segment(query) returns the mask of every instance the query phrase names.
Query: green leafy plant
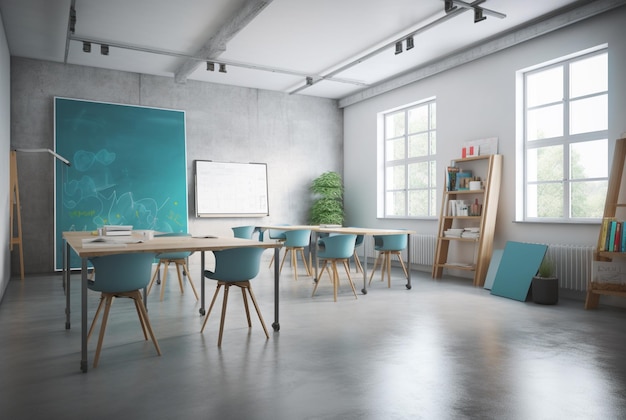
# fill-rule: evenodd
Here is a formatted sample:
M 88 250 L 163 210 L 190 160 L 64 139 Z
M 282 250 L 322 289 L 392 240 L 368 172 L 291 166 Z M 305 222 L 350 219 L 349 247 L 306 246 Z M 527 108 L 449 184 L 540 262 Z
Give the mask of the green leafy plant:
M 310 222 L 315 225 L 322 224 L 336 224 L 341 225 L 344 219 L 343 200 L 343 185 L 341 176 L 336 172 L 330 171 L 326 171 L 311 182 L 310 190 L 315 196 L 314 202 L 310 211 Z
M 555 270 L 554 263 L 549 257 L 545 256 L 540 265 L 538 269 L 537 276 L 537 277 L 544 278 L 554 278 L 555 276 Z

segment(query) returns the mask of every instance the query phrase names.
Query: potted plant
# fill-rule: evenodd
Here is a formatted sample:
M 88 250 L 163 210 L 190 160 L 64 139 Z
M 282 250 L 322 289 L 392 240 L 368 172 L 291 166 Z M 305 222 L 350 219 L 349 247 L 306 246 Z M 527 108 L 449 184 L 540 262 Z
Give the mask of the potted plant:
M 545 256 L 540 265 L 536 274 L 532 280 L 532 296 L 533 302 L 540 304 L 555 304 L 558 302 L 559 282 L 558 278 L 556 276 L 554 262 L 547 256 Z
M 310 223 L 316 225 L 328 224 L 337 225 L 342 225 L 344 219 L 343 200 L 343 185 L 341 176 L 336 172 L 330 171 L 326 171 L 311 182 L 310 190 L 315 196 L 313 204 L 310 211 Z

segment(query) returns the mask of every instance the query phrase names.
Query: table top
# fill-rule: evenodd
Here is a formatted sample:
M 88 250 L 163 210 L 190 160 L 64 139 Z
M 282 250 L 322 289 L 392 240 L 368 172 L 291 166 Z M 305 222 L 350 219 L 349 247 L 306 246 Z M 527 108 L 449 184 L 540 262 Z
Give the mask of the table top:
M 63 233 L 63 237 L 80 258 L 126 253 L 153 252 L 158 253 L 188 251 L 212 251 L 242 247 L 251 247 L 274 248 L 281 247 L 282 243 L 272 242 L 261 242 L 254 240 L 230 237 L 204 237 L 182 236 L 157 237 L 147 240 L 140 234 L 134 233 L 129 237 L 122 237 L 143 242 L 133 243 L 105 243 L 96 245 L 83 246 L 83 239 L 90 238 L 98 238 L 90 232 L 82 232 L 72 231 Z M 112 236 L 107 238 L 114 240 L 121 237 Z
M 401 229 L 373 228 L 350 227 L 315 225 L 268 225 L 264 226 L 256 226 L 259 228 L 264 230 L 271 229 L 281 230 L 285 231 L 290 230 L 304 230 L 306 229 L 318 232 L 329 233 L 342 233 L 347 234 L 370 235 L 408 234 L 415 234 L 416 231 Z

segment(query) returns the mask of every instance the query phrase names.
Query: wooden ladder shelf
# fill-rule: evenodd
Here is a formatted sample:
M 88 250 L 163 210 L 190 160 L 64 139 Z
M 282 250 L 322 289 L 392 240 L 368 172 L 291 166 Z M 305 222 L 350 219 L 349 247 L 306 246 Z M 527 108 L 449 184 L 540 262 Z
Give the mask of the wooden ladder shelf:
M 623 212 L 626 208 L 626 198 L 622 189 L 624 170 L 624 166 L 626 162 L 626 137 L 616 140 L 611 171 L 609 177 L 607 192 L 604 211 L 604 218 L 614 218 L 618 216 L 618 209 L 622 209 L 622 214 L 619 215 L 622 219 L 626 216 Z M 599 299 L 601 295 L 611 295 L 615 296 L 626 297 L 626 284 L 597 283 L 592 277 L 588 282 L 587 293 L 585 303 L 585 309 L 593 309 L 597 307 L 599 303 Z M 613 261 L 614 258 L 626 258 L 626 252 L 613 252 L 599 251 L 603 248 L 602 239 L 602 228 L 601 226 L 594 258 L 595 261 Z
M 17 245 L 19 254 L 20 264 L 20 274 L 21 280 L 24 280 L 24 262 L 22 240 L 21 210 L 20 205 L 18 181 L 17 164 L 16 151 L 10 151 L 10 188 L 11 200 L 10 223 L 11 235 L 10 246 L 10 250 L 13 251 L 13 246 Z

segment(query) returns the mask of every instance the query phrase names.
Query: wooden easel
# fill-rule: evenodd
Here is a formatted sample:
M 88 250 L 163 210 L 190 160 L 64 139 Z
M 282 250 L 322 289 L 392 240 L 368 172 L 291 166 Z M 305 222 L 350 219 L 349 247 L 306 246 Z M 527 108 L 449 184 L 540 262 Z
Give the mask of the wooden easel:
M 24 264 L 22 240 L 21 217 L 21 212 L 19 195 L 18 178 L 17 166 L 16 151 L 10 151 L 10 192 L 11 196 L 10 227 L 11 231 L 10 250 L 13 251 L 13 244 L 18 246 L 20 262 L 20 274 L 21 280 L 24 280 Z

